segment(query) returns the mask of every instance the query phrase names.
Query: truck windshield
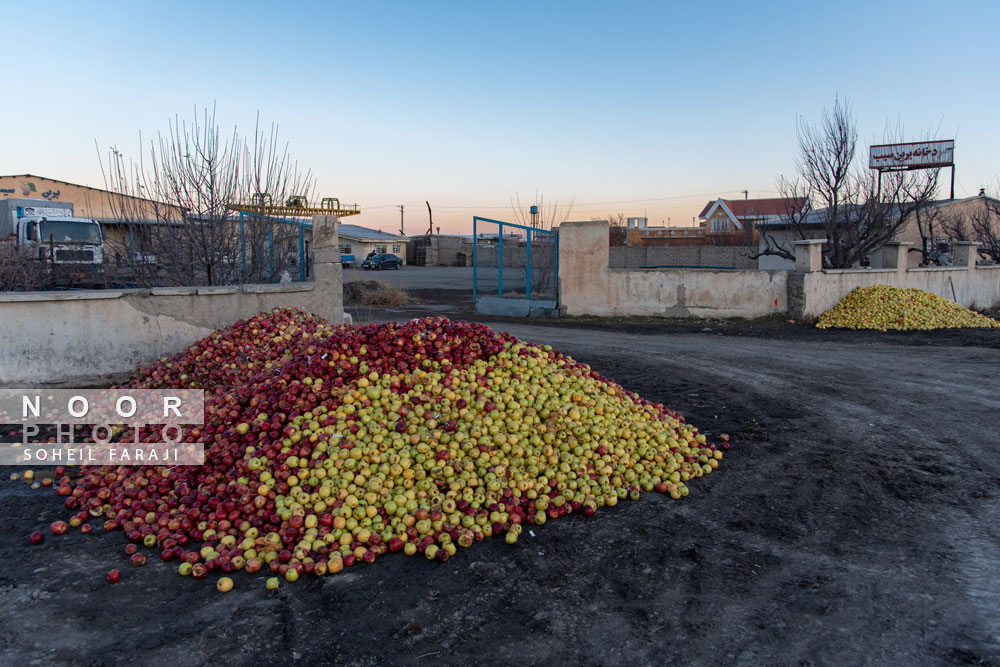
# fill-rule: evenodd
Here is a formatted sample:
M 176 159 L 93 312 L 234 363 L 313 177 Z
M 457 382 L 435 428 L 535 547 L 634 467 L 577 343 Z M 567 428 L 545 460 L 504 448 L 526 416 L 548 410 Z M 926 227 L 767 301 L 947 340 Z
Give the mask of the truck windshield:
M 99 244 L 102 240 L 99 226 L 95 223 L 74 222 L 66 221 L 55 221 L 50 219 L 41 223 L 41 238 L 43 242 L 49 241 L 51 235 L 53 242 L 65 242 Z

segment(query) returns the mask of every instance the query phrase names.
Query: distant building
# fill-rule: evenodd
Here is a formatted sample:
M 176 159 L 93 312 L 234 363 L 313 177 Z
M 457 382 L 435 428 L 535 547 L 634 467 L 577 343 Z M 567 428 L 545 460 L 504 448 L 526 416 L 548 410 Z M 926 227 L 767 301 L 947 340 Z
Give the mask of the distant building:
M 757 227 L 761 222 L 775 221 L 792 211 L 808 210 L 808 200 L 804 198 L 782 198 L 729 200 L 720 198 L 707 203 L 701 212 L 697 226 L 650 227 L 646 218 L 628 218 L 622 241 L 615 243 L 631 246 L 654 245 L 683 246 L 755 246 L 757 242 Z
M 731 234 L 750 229 L 762 224 L 779 221 L 795 213 L 803 213 L 809 209 L 809 202 L 806 197 L 798 198 L 777 198 L 730 200 L 721 198 L 708 202 L 699 215 L 708 234 Z
M 106 251 L 127 246 L 138 252 L 146 250 L 149 226 L 164 224 L 164 220 L 180 223 L 185 219 L 184 212 L 179 208 L 145 199 L 121 195 L 102 189 L 29 174 L 0 176 L 0 199 L 23 198 L 73 204 L 74 216 L 97 220 L 101 224 L 107 244 Z
M 392 254 L 400 257 L 407 265 L 407 243 L 409 237 L 384 232 L 356 225 L 341 223 L 338 228 L 340 251 L 342 255 L 353 255 L 359 263 L 370 253 L 381 254 Z

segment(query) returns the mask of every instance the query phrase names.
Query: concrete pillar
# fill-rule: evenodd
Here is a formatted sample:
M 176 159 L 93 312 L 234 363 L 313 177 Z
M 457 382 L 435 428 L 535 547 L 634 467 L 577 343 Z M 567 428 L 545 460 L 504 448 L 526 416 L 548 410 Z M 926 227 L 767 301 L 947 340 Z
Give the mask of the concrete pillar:
M 807 240 L 794 241 L 796 262 L 796 271 L 802 273 L 818 272 L 822 270 L 822 252 L 823 246 L 826 242 L 826 239 L 807 239 Z
M 331 323 L 338 324 L 344 321 L 343 302 L 343 287 L 337 226 L 339 221 L 336 215 L 317 215 L 312 217 L 312 255 L 314 282 L 314 289 L 320 297 L 320 303 L 324 304 L 322 312 L 314 313 L 328 319 Z
M 607 287 L 609 280 L 609 223 L 605 221 L 590 221 L 586 222 L 564 222 L 558 226 L 558 286 L 560 307 L 569 315 L 603 312 L 607 309 Z
M 884 244 L 882 251 L 883 252 L 882 265 L 882 269 L 895 269 L 900 272 L 905 272 L 908 264 L 907 255 L 909 246 L 913 244 L 906 242 L 891 241 Z
M 980 245 L 978 242 L 964 241 L 953 241 L 953 267 L 966 267 L 970 269 L 975 269 L 977 255 L 976 248 Z

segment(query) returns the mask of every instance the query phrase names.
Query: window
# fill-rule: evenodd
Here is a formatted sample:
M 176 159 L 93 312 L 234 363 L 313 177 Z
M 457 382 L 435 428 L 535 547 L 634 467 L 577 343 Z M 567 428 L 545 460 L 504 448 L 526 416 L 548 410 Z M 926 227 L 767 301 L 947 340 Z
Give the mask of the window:
M 718 217 L 712 218 L 712 222 L 711 231 L 714 233 L 724 233 L 729 231 L 730 224 L 728 219 L 724 217 Z
M 400 254 L 401 250 L 401 246 L 398 244 L 394 244 L 392 247 L 392 253 L 397 255 Z
M 352 244 L 339 244 L 339 252 L 342 254 L 352 254 Z
M 380 244 L 375 246 L 375 252 L 378 254 L 384 254 L 388 251 L 386 250 L 387 246 L 383 244 Z

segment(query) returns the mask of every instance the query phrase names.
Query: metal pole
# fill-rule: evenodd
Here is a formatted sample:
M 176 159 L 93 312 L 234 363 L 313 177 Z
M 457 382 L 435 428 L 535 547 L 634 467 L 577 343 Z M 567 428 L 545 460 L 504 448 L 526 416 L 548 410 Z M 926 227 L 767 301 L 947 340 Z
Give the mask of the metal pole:
M 271 277 L 273 280 L 274 272 L 273 242 L 273 241 L 273 226 L 269 228 L 269 268 Z
M 526 257 L 526 300 L 531 300 L 531 249 L 532 231 L 528 229 L 527 234 Z
M 405 235 L 404 228 L 404 205 L 400 205 L 399 208 L 401 216 L 400 229 L 400 235 L 403 236 Z
M 246 265 L 245 248 L 244 225 L 244 213 L 240 212 L 239 220 L 241 255 L 241 268 L 242 282 L 246 284 Z
M 559 241 L 559 234 L 557 230 L 554 234 L 555 243 L 554 246 L 555 257 L 554 268 L 554 291 L 553 298 L 558 305 L 559 301 L 558 276 Z
M 951 182 L 950 195 L 950 199 L 954 200 L 955 196 L 955 166 L 953 163 L 952 167 Z
M 303 227 L 299 226 L 299 254 L 300 276 L 300 281 L 305 282 L 305 273 L 304 242 Z
M 472 279 L 474 305 L 477 298 L 477 284 L 476 280 L 477 266 L 477 256 L 476 252 L 477 244 L 477 217 L 474 215 L 473 222 L 473 274 Z
M 503 294 L 502 290 L 503 276 L 502 278 L 503 262 L 503 223 L 499 223 L 498 244 L 498 296 L 502 298 Z

